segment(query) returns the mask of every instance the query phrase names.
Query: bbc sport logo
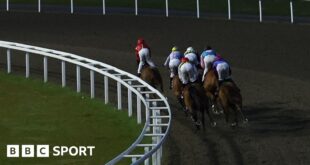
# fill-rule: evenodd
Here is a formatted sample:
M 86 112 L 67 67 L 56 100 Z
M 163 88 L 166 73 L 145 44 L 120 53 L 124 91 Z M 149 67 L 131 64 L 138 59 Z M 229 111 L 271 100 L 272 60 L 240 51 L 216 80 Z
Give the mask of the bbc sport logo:
M 35 158 L 33 157 L 42 158 L 49 158 L 50 156 L 57 157 L 67 156 L 78 157 L 76 156 L 83 157 L 89 157 L 93 156 L 93 152 L 95 148 L 95 146 L 57 146 L 51 147 L 52 151 L 50 151 L 50 145 L 29 145 L 31 144 L 24 145 L 10 144 L 12 145 L 7 145 L 7 158 L 20 158 L 18 157 L 27 158 Z

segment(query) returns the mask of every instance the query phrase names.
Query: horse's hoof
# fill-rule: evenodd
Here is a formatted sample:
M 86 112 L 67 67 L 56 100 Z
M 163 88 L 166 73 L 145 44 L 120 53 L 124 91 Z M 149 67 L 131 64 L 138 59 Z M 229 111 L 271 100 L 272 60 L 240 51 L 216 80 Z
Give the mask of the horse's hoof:
M 216 122 L 212 122 L 211 125 L 211 127 L 216 127 L 217 123 Z
M 191 119 L 194 123 L 196 121 L 194 119 L 191 115 Z
M 233 123 L 231 123 L 231 127 L 236 127 L 237 125 L 237 123 L 235 122 Z
M 248 123 L 248 119 L 246 117 L 243 121 L 243 124 L 247 124 Z
M 200 126 L 201 124 L 201 122 L 200 121 L 196 121 L 195 124 L 196 126 Z
M 190 112 L 186 109 L 183 109 L 183 113 L 184 112 L 186 116 L 188 116 L 188 112 Z

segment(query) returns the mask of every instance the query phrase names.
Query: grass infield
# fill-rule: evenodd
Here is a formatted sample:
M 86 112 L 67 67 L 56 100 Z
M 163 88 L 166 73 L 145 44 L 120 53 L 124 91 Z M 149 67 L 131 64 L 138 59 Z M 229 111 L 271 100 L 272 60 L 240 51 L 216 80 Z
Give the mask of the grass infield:
M 92 99 L 82 94 L 78 94 L 68 88 L 62 88 L 59 86 L 37 80 L 27 79 L 17 76 L 4 74 L 0 71 L 0 165 L 11 164 L 48 164 L 52 165 L 61 164 L 104 164 L 131 145 L 140 133 L 142 129 L 142 125 L 137 125 L 135 119 L 127 117 L 127 113 L 117 110 L 111 106 L 103 104 L 101 100 Z M 72 157 L 68 156 L 60 157 L 38 158 L 6 158 L 6 144 L 32 144 L 36 145 L 41 144 L 50 144 L 50 155 L 53 146 L 95 146 L 93 157 Z
M 290 0 L 262 0 L 263 12 L 264 15 L 269 15 L 290 16 L 290 8 L 289 4 Z M 258 0 L 231 0 L 231 8 L 232 14 L 253 14 L 258 15 Z M 227 13 L 227 0 L 200 0 L 200 12 L 223 13 Z M 196 10 L 196 0 L 169 0 L 169 9 L 192 11 Z M 303 0 L 293 0 L 294 4 L 294 15 L 299 16 L 310 16 L 310 2 Z M 138 0 L 138 4 L 139 8 L 144 8 L 165 9 L 165 0 Z M 135 0 L 105 0 L 107 7 L 129 7 L 134 8 L 135 4 Z M 95 6 L 102 7 L 102 0 L 74 0 L 74 4 L 78 6 Z M 65 5 L 69 5 L 71 0 L 41 0 L 41 4 Z M 38 3 L 38 0 L 10 0 L 10 3 L 16 3 L 31 4 Z

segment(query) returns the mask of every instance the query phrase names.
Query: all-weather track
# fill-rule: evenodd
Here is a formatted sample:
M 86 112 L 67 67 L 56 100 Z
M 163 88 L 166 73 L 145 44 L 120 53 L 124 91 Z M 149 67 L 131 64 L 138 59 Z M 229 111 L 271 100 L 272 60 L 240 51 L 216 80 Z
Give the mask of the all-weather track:
M 138 37 L 144 37 L 152 50 L 152 57 L 158 66 L 165 81 L 165 93 L 172 109 L 172 124 L 170 133 L 164 145 L 164 157 L 163 164 L 203 164 L 212 164 L 216 165 L 229 164 L 235 165 L 250 164 L 310 164 L 310 101 L 310 66 L 308 62 L 310 58 L 310 49 L 309 45 L 310 33 L 309 25 L 293 25 L 286 23 L 260 23 L 241 21 L 234 21 L 182 18 L 175 17 L 167 18 L 147 16 L 111 15 L 103 16 L 87 15 L 51 14 L 21 13 L 17 12 L 11 13 L 1 12 L 0 40 L 17 42 L 49 48 L 77 54 L 106 63 L 135 74 L 137 68 L 135 62 L 134 47 Z M 192 46 L 200 51 L 209 43 L 215 50 L 230 62 L 233 70 L 233 77 L 241 89 L 244 100 L 244 112 L 249 120 L 249 124 L 233 130 L 224 122 L 222 117 L 217 117 L 218 127 L 212 128 L 208 125 L 205 131 L 195 131 L 190 119 L 185 116 L 168 88 L 168 70 L 162 66 L 172 46 L 176 45 L 185 50 L 187 46 Z M 0 63 L 5 60 L 5 52 L 0 52 Z M 17 66 L 13 66 L 13 72 L 21 69 Z M 61 72 L 55 68 L 53 72 L 57 73 Z M 4 71 L 5 66 L 1 65 Z

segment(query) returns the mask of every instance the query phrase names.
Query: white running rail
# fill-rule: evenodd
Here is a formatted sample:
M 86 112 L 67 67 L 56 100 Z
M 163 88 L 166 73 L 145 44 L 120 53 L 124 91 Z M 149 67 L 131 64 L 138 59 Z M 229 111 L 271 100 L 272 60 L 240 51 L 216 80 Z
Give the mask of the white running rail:
M 133 93 L 136 97 L 136 108 L 137 122 L 140 123 L 144 122 L 144 126 L 142 132 L 136 140 L 130 147 L 110 161 L 105 164 L 110 165 L 117 164 L 120 160 L 127 159 L 131 159 L 132 164 L 153 164 L 160 165 L 162 156 L 162 145 L 166 138 L 170 128 L 171 118 L 171 114 L 170 107 L 165 97 L 157 90 L 136 76 L 104 63 L 86 58 L 73 54 L 34 46 L 11 42 L 4 41 L 0 41 L 0 48 L 6 49 L 7 57 L 6 65 L 8 74 L 12 72 L 11 64 L 12 62 L 12 50 L 24 52 L 25 56 L 26 78 L 28 78 L 30 74 L 30 56 L 39 55 L 43 57 L 44 82 L 48 82 L 48 58 L 59 60 L 61 63 L 61 72 L 62 86 L 66 87 L 66 62 L 76 66 L 76 88 L 77 92 L 81 92 L 81 76 L 80 67 L 87 68 L 90 72 L 90 88 L 91 98 L 95 98 L 95 84 L 94 75 L 95 73 L 104 76 L 104 93 L 105 103 L 109 103 L 109 79 L 115 80 L 117 84 L 117 106 L 119 110 L 123 108 L 122 99 L 128 99 L 128 103 L 127 107 L 129 116 L 133 116 Z M 122 95 L 122 85 L 127 89 L 128 95 Z M 142 106 L 141 101 L 145 108 L 145 112 L 141 113 Z M 152 94 L 152 98 L 148 97 Z M 145 114 L 145 118 L 141 117 Z

